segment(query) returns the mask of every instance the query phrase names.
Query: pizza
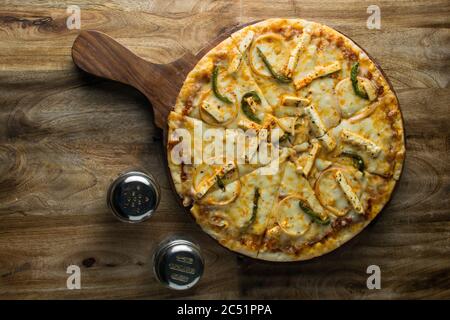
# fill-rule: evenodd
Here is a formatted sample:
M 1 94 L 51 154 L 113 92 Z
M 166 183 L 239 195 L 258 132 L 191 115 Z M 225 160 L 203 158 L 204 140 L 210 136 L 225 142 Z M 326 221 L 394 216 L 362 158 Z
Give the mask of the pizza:
M 234 33 L 206 54 L 188 75 L 168 119 L 168 163 L 176 191 L 202 229 L 224 246 L 236 252 L 255 258 L 273 261 L 294 261 L 310 259 L 334 250 L 357 234 L 376 217 L 388 201 L 401 174 L 405 153 L 404 133 L 401 113 L 396 96 L 380 69 L 360 47 L 339 32 L 322 24 L 299 19 L 270 19 L 246 27 Z

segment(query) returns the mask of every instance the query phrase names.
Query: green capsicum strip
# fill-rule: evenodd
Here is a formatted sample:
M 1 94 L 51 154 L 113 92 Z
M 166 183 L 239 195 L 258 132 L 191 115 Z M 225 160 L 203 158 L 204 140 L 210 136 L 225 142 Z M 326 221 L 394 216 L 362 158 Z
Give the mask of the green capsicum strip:
M 247 100 L 248 98 L 252 98 L 256 103 L 260 104 L 261 100 L 257 93 L 254 91 L 250 91 L 243 95 L 243 96 L 241 100 L 241 108 L 246 117 L 255 122 L 259 124 L 261 123 L 261 120 L 257 117 Z
M 254 222 L 256 218 L 257 214 L 259 198 L 260 198 L 260 192 L 259 188 L 256 188 L 255 190 L 253 202 L 252 215 L 250 219 L 245 226 L 245 228 L 249 228 Z
M 311 218 L 314 222 L 319 224 L 322 225 L 328 225 L 330 222 L 329 216 L 324 220 L 315 212 L 304 202 L 301 199 L 299 202 L 299 206 L 301 210 Z
M 357 62 L 352 66 L 351 73 L 351 80 L 353 89 L 356 95 L 362 97 L 360 98 L 368 99 L 368 96 L 366 92 L 360 89 L 358 82 L 357 75 L 358 75 L 359 63 Z
M 216 176 L 216 181 L 218 186 L 221 190 L 225 192 L 225 185 L 222 179 L 218 176 Z
M 279 82 L 284 83 L 289 83 L 293 80 L 292 79 L 282 74 L 277 73 L 273 68 L 267 58 L 262 51 L 261 51 L 259 47 L 256 47 L 257 52 L 260 57 L 272 76 Z
M 348 152 L 342 152 L 341 155 L 342 156 L 348 157 L 352 159 L 353 161 L 354 166 L 360 171 L 363 172 L 365 168 L 365 164 L 364 161 L 361 156 L 358 155 L 354 153 Z
M 214 94 L 217 98 L 223 102 L 228 103 L 226 104 L 231 104 L 232 102 L 231 100 L 221 94 L 218 89 L 217 83 L 219 70 L 219 66 L 217 65 L 215 65 L 213 70 L 212 77 L 212 89 Z
M 280 143 L 285 141 L 290 138 L 291 134 L 289 133 L 285 133 L 280 137 L 279 141 Z

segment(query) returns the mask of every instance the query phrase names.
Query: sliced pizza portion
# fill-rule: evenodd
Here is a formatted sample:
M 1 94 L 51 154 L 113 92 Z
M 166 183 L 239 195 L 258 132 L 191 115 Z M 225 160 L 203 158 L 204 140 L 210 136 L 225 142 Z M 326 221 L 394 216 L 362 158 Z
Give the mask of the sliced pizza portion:
M 349 214 L 364 214 L 366 210 L 361 203 L 361 199 L 364 189 L 364 178 L 363 173 L 350 166 L 346 167 L 333 166 L 312 177 L 310 182 L 314 181 L 314 188 L 316 196 L 321 204 L 336 216 L 341 217 L 346 216 Z
M 189 73 L 177 99 L 174 111 L 180 114 L 199 119 L 212 126 L 230 128 L 237 128 L 239 122 L 244 121 L 260 124 L 263 120 L 266 113 L 272 113 L 272 109 L 266 100 L 263 94 L 252 77 L 251 72 L 247 64 L 241 62 L 243 56 L 234 45 L 232 39 L 228 38 L 207 54 L 199 61 L 196 67 Z
M 404 149 L 402 123 L 401 117 L 396 99 L 394 95 L 390 94 L 379 98 L 379 102 L 374 102 L 374 106 L 370 113 L 350 118 L 342 121 L 336 128 L 332 129 L 329 133 L 337 142 L 339 147 L 334 150 L 330 158 L 338 163 L 351 164 L 363 171 L 365 171 L 385 177 L 397 179 L 403 162 L 404 154 Z
M 336 218 L 329 213 L 319 202 L 309 181 L 304 177 L 302 173 L 298 173 L 296 166 L 291 162 L 286 164 L 280 187 L 277 202 L 272 211 L 263 242 L 257 257 L 261 259 L 280 261 L 286 261 L 301 260 L 300 249 L 319 241 L 332 231 L 332 223 Z
M 281 96 L 288 94 L 292 96 L 296 96 L 295 89 L 292 79 L 292 74 L 297 64 L 298 58 L 309 41 L 309 35 L 312 29 L 315 24 L 299 19 L 269 19 L 262 22 L 249 26 L 238 31 L 231 36 L 237 48 L 241 50 L 245 62 L 251 69 L 252 75 L 261 89 L 270 105 L 276 109 L 281 103 Z
M 184 205 L 190 205 L 193 200 L 201 200 L 209 191 L 219 189 L 223 186 L 236 180 L 240 177 L 261 167 L 266 166 L 278 159 L 287 157 L 286 153 L 275 144 L 270 143 L 270 135 L 274 133 L 275 129 L 282 131 L 278 125 L 274 117 L 268 118 L 263 122 L 260 129 L 268 129 L 256 131 L 227 130 L 209 125 L 199 119 L 181 115 L 175 112 L 170 112 L 168 119 L 168 144 L 167 149 L 168 163 L 174 184 L 177 191 L 182 197 Z
M 202 226 L 203 230 L 219 241 L 224 246 L 232 250 L 251 256 L 256 257 L 273 205 L 278 195 L 279 185 L 289 151 L 285 151 L 283 156 L 278 161 L 276 170 L 272 171 L 271 165 L 256 170 L 227 185 L 222 189 L 215 190 L 207 194 L 204 199 L 194 204 L 191 211 L 197 222 Z
M 293 73 L 293 80 L 298 96 L 308 99 L 315 107 L 324 124 L 326 131 L 334 127 L 339 123 L 341 116 L 337 99 L 335 93 L 336 84 L 347 74 L 348 70 L 347 60 L 345 54 L 339 46 L 339 36 L 334 33 L 329 34 L 324 26 L 316 26 L 313 30 L 311 34 L 310 40 L 304 50 L 302 55 L 299 56 L 299 60 Z
M 211 180 L 214 175 L 223 173 L 229 175 L 236 171 L 236 162 L 231 166 L 220 168 L 221 164 L 226 163 L 220 159 L 224 157 L 220 151 L 216 155 L 215 144 L 216 141 L 223 144 L 225 137 L 224 132 L 210 126 L 198 119 L 181 115 L 175 112 L 171 112 L 168 117 L 168 138 L 167 151 L 168 163 L 176 191 L 182 198 L 184 205 L 189 205 L 199 192 L 204 192 L 204 189 L 212 187 Z M 220 134 L 213 139 L 208 140 L 204 139 L 204 133 L 210 129 L 213 129 Z M 197 181 L 200 185 L 200 180 L 211 181 L 203 184 L 202 190 L 198 190 L 194 186 Z M 234 175 L 235 179 L 239 176 Z
M 392 179 L 388 179 L 367 172 L 363 173 L 354 167 L 342 165 L 334 165 L 324 170 L 314 172 L 310 179 L 310 183 L 314 184 L 315 193 L 320 203 L 337 217 L 353 222 L 369 220 L 376 216 L 381 209 L 388 201 L 396 182 Z
M 383 178 L 369 173 L 363 174 L 352 166 L 328 166 L 324 169 L 320 163 L 315 166 L 307 180 L 303 174 L 299 173 L 294 164 L 290 163 L 286 165 L 280 187 L 278 204 L 274 207 L 261 248 L 257 258 L 275 261 L 291 261 L 308 259 L 327 253 L 351 238 L 373 219 L 388 201 L 395 184 L 395 180 Z M 316 162 L 323 161 L 317 157 Z
M 382 97 L 378 100 L 379 92 L 382 87 L 378 87 L 377 82 L 365 77 L 359 76 L 359 62 L 355 62 L 352 67 L 350 77 L 343 79 L 337 84 L 335 89 L 340 109 L 344 118 L 349 118 L 355 114 L 354 119 L 358 119 L 367 115 L 375 109 L 378 104 L 386 103 L 386 96 Z M 373 77 L 371 73 L 369 77 Z

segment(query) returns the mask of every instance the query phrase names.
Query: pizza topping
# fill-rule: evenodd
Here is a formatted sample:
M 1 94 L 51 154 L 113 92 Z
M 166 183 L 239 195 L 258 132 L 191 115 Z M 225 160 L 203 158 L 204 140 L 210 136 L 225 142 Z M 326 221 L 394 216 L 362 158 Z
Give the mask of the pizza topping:
M 256 219 L 258 208 L 258 203 L 261 195 L 260 192 L 259 188 L 255 188 L 253 200 L 252 213 L 252 214 L 249 220 L 245 225 L 244 228 L 248 228 L 249 227 L 253 224 Z
M 362 214 L 364 211 L 363 207 L 358 197 L 352 189 L 348 183 L 346 179 L 340 170 L 336 170 L 335 176 L 336 180 L 344 193 L 346 197 L 351 204 L 355 211 Z
M 209 114 L 215 120 L 219 123 L 221 123 L 229 121 L 233 116 L 230 112 L 225 112 L 225 108 L 220 108 L 222 107 L 214 104 L 210 104 L 209 102 L 205 101 L 201 104 L 201 108 Z M 209 122 L 205 120 L 207 123 Z
M 200 108 L 199 113 L 202 120 L 208 124 L 215 126 L 219 125 L 223 126 L 229 123 L 234 120 L 237 115 L 237 107 L 235 103 L 229 104 L 219 100 L 211 90 L 207 90 L 201 95 L 200 100 Z M 231 95 L 234 99 L 234 93 L 231 93 Z
M 223 191 L 225 191 L 225 185 L 221 177 L 220 177 L 216 175 L 215 178 L 216 176 L 216 181 L 219 188 Z
M 362 86 L 367 94 L 369 102 L 370 101 L 374 101 L 377 97 L 377 93 L 378 89 L 377 88 L 373 83 L 373 82 L 366 78 L 358 77 L 358 82 L 362 84 Z
M 303 212 L 309 216 L 314 222 L 319 224 L 322 225 L 327 225 L 330 223 L 330 219 L 331 218 L 327 217 L 324 219 L 321 218 L 319 214 L 313 211 L 305 201 L 299 200 L 299 206 Z
M 341 138 L 346 142 L 355 146 L 357 146 L 370 153 L 372 157 L 376 158 L 379 154 L 381 152 L 381 148 L 377 145 L 371 141 L 357 134 L 350 131 L 344 129 L 341 133 Z
M 262 125 L 263 128 L 266 129 L 271 129 L 275 127 L 278 123 L 278 119 L 270 114 L 267 114 Z
M 317 158 L 315 162 L 315 166 L 319 171 L 323 171 L 330 167 L 331 167 L 332 163 L 333 162 L 325 160 L 318 158 Z
M 393 98 L 393 95 L 387 95 L 382 98 L 370 104 L 366 107 L 360 110 L 357 114 L 347 120 L 351 123 L 354 123 L 368 117 L 378 108 L 385 104 Z
M 314 70 L 309 73 L 304 77 L 300 79 L 295 81 L 294 84 L 297 90 L 299 90 L 309 84 L 315 79 L 326 76 L 330 74 L 338 71 L 341 70 L 341 66 L 339 62 L 336 61 L 326 66 L 318 66 L 314 68 Z
M 195 187 L 195 198 L 198 199 L 202 198 L 211 187 L 216 183 L 217 179 L 216 177 L 223 178 L 227 173 L 236 168 L 234 161 L 229 161 L 229 162 L 222 166 L 216 171 L 215 171 L 213 176 L 209 177 L 208 176 L 204 179 Z
M 258 104 L 261 104 L 261 100 L 257 93 L 254 91 L 250 91 L 243 95 L 242 99 L 241 100 L 241 107 L 243 112 L 246 116 L 250 120 L 259 124 L 261 123 L 261 121 L 256 115 L 256 108 Z
M 255 34 L 254 33 L 254 32 L 250 30 L 244 37 L 240 43 L 239 44 L 239 51 L 244 55 L 247 49 L 248 49 L 252 42 Z
M 209 222 L 213 225 L 220 228 L 224 228 L 228 227 L 229 223 L 227 221 L 223 216 L 219 215 L 213 215 L 209 218 Z
M 359 112 L 363 110 L 369 105 L 370 101 L 359 96 L 354 94 L 352 82 L 350 78 L 345 78 L 338 83 L 335 88 L 337 99 L 341 112 L 341 113 L 344 118 L 348 118 Z
M 294 146 L 293 149 L 297 152 L 303 152 L 307 150 L 310 146 L 309 142 L 305 142 Z
M 306 114 L 310 121 L 310 125 L 312 130 L 316 137 L 328 151 L 332 151 L 336 147 L 336 143 L 334 139 L 330 136 L 329 136 L 323 123 L 314 106 L 310 105 L 304 109 Z
M 318 137 L 323 136 L 326 132 L 325 126 L 324 125 L 317 111 L 314 106 L 310 105 L 304 109 L 306 114 L 308 117 L 310 121 L 310 125 L 312 130 L 316 137 Z
M 223 186 L 223 188 L 219 186 L 219 189 L 212 191 L 208 192 L 204 197 L 199 200 L 198 199 L 199 203 L 211 206 L 223 206 L 231 203 L 235 201 L 239 195 L 241 190 L 241 181 L 237 180 Z M 222 177 L 218 179 L 223 183 Z
M 232 101 L 228 98 L 224 96 L 219 92 L 217 82 L 218 81 L 219 67 L 218 65 L 215 65 L 213 69 L 212 78 L 212 89 L 214 94 L 219 100 L 228 104 L 232 104 Z
M 282 230 L 279 225 L 277 225 L 267 230 L 266 235 L 269 238 L 279 238 L 280 234 L 281 234 Z
M 285 83 L 289 83 L 293 80 L 292 79 L 282 74 L 275 71 L 270 63 L 267 58 L 259 47 L 256 47 L 257 52 L 259 56 L 268 70 L 274 79 L 275 78 L 278 82 Z
M 238 53 L 234 55 L 230 63 L 229 64 L 227 71 L 231 74 L 235 74 L 238 71 L 242 61 L 242 57 L 241 54 Z
M 346 151 L 341 153 L 341 156 L 352 158 L 354 166 L 360 171 L 363 172 L 365 169 L 365 164 L 363 159 L 358 154 Z
M 308 177 L 314 163 L 316 157 L 320 149 L 320 146 L 318 142 L 313 142 L 313 144 L 312 149 L 308 152 L 307 157 L 306 163 L 303 167 L 298 165 L 297 167 L 297 171 L 302 173 L 305 177 Z
M 330 152 L 336 147 L 336 142 L 333 137 L 332 137 L 327 133 L 326 132 L 323 136 L 317 137 L 318 141 L 320 141 L 323 146 Z
M 295 70 L 299 57 L 300 53 L 309 45 L 311 38 L 311 27 L 309 27 L 304 28 L 303 33 L 299 40 L 297 45 L 296 46 L 292 51 L 290 55 L 286 70 L 286 76 L 292 78 L 294 70 Z
M 292 236 L 301 236 L 305 234 L 311 227 L 312 219 L 305 211 L 300 208 L 298 204 L 299 200 L 303 200 L 302 198 L 296 195 L 292 195 L 285 198 L 278 204 L 277 211 L 277 220 L 278 224 L 285 233 Z
M 285 133 L 280 137 L 279 142 L 280 143 L 287 141 L 291 136 L 291 134 L 286 132 L 287 133 Z
M 252 129 L 257 131 L 261 129 L 262 127 L 262 126 L 258 124 L 253 121 L 252 121 L 245 119 L 240 119 L 238 123 L 238 127 L 242 128 L 243 129 Z
M 280 103 L 283 106 L 297 106 L 302 105 L 300 106 L 305 106 L 310 104 L 310 100 L 305 98 L 304 98 L 286 94 L 281 96 Z
M 351 69 L 351 80 L 353 89 L 355 94 L 360 97 L 365 99 L 369 99 L 367 92 L 362 89 L 359 84 L 358 77 L 357 78 L 358 72 L 359 64 L 358 62 L 354 64 Z
M 343 192 L 339 186 L 335 178 L 335 172 L 340 169 L 336 167 L 331 167 L 326 170 L 321 172 L 315 183 L 314 190 L 315 194 L 321 205 L 330 211 L 337 216 L 343 216 L 347 214 L 350 209 L 349 204 Z
M 277 82 L 281 84 L 290 82 L 283 82 L 283 80 L 287 80 L 287 78 L 284 74 L 284 70 L 289 57 L 289 52 L 286 40 L 282 35 L 276 32 L 267 32 L 257 37 L 253 42 L 248 53 L 248 60 L 251 68 L 254 73 L 262 77 L 267 80 L 273 79 L 278 81 L 271 81 L 271 88 L 277 89 Z M 280 76 L 280 81 L 275 77 Z M 268 99 L 271 100 L 270 96 Z
M 249 31 L 240 42 L 238 48 L 240 54 L 235 54 L 228 68 L 228 72 L 230 73 L 234 73 L 238 70 L 240 65 L 241 65 L 244 54 L 245 55 L 246 51 L 253 41 L 254 33 L 253 31 Z M 233 39 L 233 34 L 232 37 Z
M 297 118 L 298 117 L 283 117 L 281 118 L 277 118 L 277 122 L 280 127 L 283 131 L 287 132 L 292 135 L 295 135 L 295 126 Z

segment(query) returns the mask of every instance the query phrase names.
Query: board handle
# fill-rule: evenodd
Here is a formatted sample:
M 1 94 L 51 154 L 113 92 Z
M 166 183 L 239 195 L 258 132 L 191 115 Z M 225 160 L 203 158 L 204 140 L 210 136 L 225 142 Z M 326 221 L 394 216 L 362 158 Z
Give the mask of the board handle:
M 166 125 L 166 120 L 168 115 L 174 104 L 186 75 L 195 63 L 195 57 L 188 53 L 179 59 L 169 64 L 160 64 L 152 63 L 141 58 L 136 55 L 112 38 L 102 32 L 90 30 L 82 30 L 76 39 L 72 47 L 72 57 L 75 64 L 83 70 L 91 74 L 104 78 L 117 81 L 134 87 L 143 93 L 149 100 L 153 107 L 155 123 L 159 128 L 164 129 Z

